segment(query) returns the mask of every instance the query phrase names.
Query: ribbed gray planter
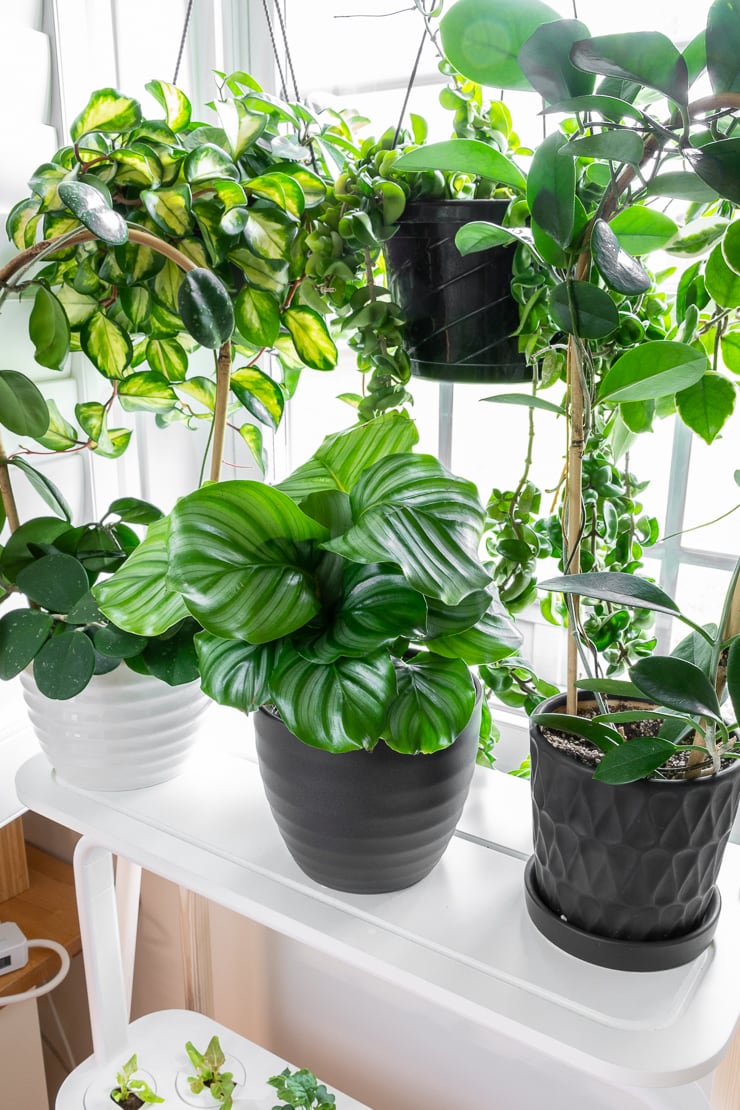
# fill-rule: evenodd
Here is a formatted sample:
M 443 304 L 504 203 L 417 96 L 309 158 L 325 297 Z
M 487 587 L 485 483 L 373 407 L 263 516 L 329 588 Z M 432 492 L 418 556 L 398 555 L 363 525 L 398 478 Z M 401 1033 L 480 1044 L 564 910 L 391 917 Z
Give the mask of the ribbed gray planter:
M 336 754 L 313 748 L 299 741 L 276 715 L 262 708 L 255 716 L 258 761 L 266 795 L 283 840 L 297 864 L 310 877 L 330 888 L 358 893 L 377 893 L 407 888 L 424 878 L 441 858 L 459 820 L 470 786 L 477 752 L 481 710 L 480 690 L 470 722 L 449 748 L 430 755 L 402 755 L 379 742 L 373 752 L 357 751 Z
M 613 787 L 593 779 L 592 770 L 552 746 L 535 723 L 530 724 L 534 853 L 526 874 L 527 907 L 535 924 L 554 944 L 587 961 L 624 970 L 662 970 L 689 962 L 708 945 L 715 930 L 720 906 L 716 880 L 740 799 L 740 768 L 737 761 L 715 776 L 690 779 L 649 779 Z M 564 698 L 559 694 L 541 705 L 539 712 L 561 711 Z

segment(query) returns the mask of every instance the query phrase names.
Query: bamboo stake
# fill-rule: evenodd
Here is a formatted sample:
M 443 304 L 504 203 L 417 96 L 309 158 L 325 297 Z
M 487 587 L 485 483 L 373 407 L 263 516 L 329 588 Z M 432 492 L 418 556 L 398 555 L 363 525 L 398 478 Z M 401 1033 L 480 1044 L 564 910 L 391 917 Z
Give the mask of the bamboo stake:
M 567 373 L 569 393 L 569 436 L 567 462 L 566 491 L 567 516 L 564 561 L 568 573 L 578 573 L 580 569 L 580 554 L 582 483 L 582 464 L 585 442 L 583 380 L 578 361 L 575 337 L 571 335 L 568 342 L 567 359 Z M 575 685 L 578 675 L 578 627 L 579 599 L 572 595 L 571 602 L 567 646 L 567 685 L 566 704 L 567 712 L 572 715 L 577 714 L 577 692 Z
M 227 341 L 221 348 L 218 354 L 216 373 L 216 395 L 213 419 L 212 450 L 211 460 L 210 477 L 212 481 L 220 481 L 227 416 L 232 356 L 231 342 Z
M 10 477 L 8 461 L 1 438 L 0 439 L 0 496 L 5 512 L 10 532 L 16 531 L 20 524 Z

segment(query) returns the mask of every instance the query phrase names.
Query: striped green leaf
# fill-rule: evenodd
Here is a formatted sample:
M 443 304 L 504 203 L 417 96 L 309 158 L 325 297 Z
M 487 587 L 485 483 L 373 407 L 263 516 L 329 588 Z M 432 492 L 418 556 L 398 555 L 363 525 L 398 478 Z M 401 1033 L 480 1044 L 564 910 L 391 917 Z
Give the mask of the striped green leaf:
M 252 481 L 229 481 L 205 487 L 180 500 L 171 514 L 170 557 L 170 585 L 181 593 L 191 613 L 214 635 L 262 643 L 287 635 L 304 625 L 319 609 L 311 571 L 311 554 L 306 542 L 326 539 L 326 530 L 299 510 L 288 497 L 271 487 Z
M 188 354 L 178 340 L 172 339 L 149 340 L 146 345 L 146 359 L 151 369 L 170 381 L 183 381 L 186 377 L 188 366 Z
M 237 181 L 240 173 L 232 160 L 226 152 L 213 143 L 204 143 L 190 152 L 183 163 L 183 170 L 186 180 L 192 185 L 214 178 L 225 177 Z
M 245 183 L 245 187 L 250 193 L 272 201 L 295 217 L 300 218 L 303 214 L 306 207 L 306 197 L 297 179 L 286 174 L 276 172 L 255 177 Z
M 407 662 L 396 661 L 397 696 L 390 702 L 382 736 L 388 746 L 397 751 L 408 754 L 431 753 L 450 746 L 471 718 L 476 700 L 476 693 L 470 673 L 463 661 L 443 659 L 437 656 L 420 655 Z
M 169 531 L 169 518 L 162 518 L 149 526 L 146 537 L 127 559 L 123 567 L 112 576 L 94 587 L 93 594 L 103 613 L 120 628 L 144 636 L 156 636 L 166 631 L 189 614 L 179 594 L 169 588 L 166 578 L 168 567 L 167 543 Z
M 118 398 L 124 411 L 168 412 L 177 404 L 177 396 L 168 379 L 163 375 L 155 371 L 145 371 L 129 375 L 121 383 L 118 389 Z
M 168 82 L 159 80 L 152 80 L 145 85 L 146 90 L 161 104 L 165 111 L 165 116 L 168 127 L 175 133 L 186 128 L 190 122 L 191 116 L 191 106 L 190 102 L 184 93 L 174 85 Z
M 244 236 L 249 247 L 259 257 L 274 260 L 286 259 L 298 229 L 298 222 L 291 214 L 269 202 L 257 201 L 248 210 Z
M 275 294 L 246 285 L 242 289 L 237 297 L 234 307 L 236 326 L 240 334 L 250 343 L 257 347 L 272 347 L 280 331 L 280 306 Z
M 522 644 L 522 636 L 507 616 L 490 612 L 484 615 L 474 626 L 462 632 L 449 636 L 427 641 L 430 650 L 445 657 L 462 659 L 467 665 L 477 665 L 494 662 L 508 657 L 518 651 Z
M 447 472 L 434 457 L 425 455 L 395 455 L 382 459 L 362 474 L 350 495 L 355 525 L 343 536 L 323 545 L 353 561 L 368 563 L 391 560 L 400 566 L 411 585 L 420 592 L 455 606 L 473 590 L 484 589 L 491 579 L 476 555 L 485 516 L 474 484 Z
M 333 663 L 323 664 L 309 662 L 289 645 L 284 648 L 272 680 L 275 702 L 286 725 L 304 743 L 333 752 L 343 752 L 358 749 L 372 749 L 381 734 L 385 716 L 385 707 L 395 691 L 395 675 L 389 653 L 381 652 L 361 658 L 340 659 Z
M 221 124 L 227 137 L 233 159 L 238 160 L 246 149 L 256 141 L 265 129 L 268 119 L 266 114 L 250 112 L 238 99 L 230 99 L 222 101 L 217 101 L 216 106 Z
M 178 237 L 185 236 L 192 227 L 191 208 L 191 193 L 188 185 L 183 184 L 164 189 L 146 189 L 140 194 L 147 211 L 158 228 L 167 235 Z
M 278 650 L 273 643 L 254 645 L 243 642 L 216 637 L 207 632 L 201 632 L 194 638 L 203 692 L 219 704 L 232 707 L 247 713 L 252 712 L 270 700 L 270 679 L 275 666 Z
M 405 413 L 392 412 L 383 414 L 368 422 L 326 437 L 312 459 L 295 470 L 289 477 L 278 484 L 277 488 L 299 501 L 313 493 L 325 489 L 351 490 L 364 470 L 386 455 L 410 451 L 418 441 L 418 432 L 415 425 Z

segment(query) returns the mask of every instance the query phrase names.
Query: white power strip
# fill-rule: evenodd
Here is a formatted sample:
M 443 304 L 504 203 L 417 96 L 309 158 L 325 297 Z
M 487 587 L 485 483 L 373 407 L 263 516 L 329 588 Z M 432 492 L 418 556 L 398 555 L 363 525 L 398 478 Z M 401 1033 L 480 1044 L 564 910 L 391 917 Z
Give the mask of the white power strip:
M 25 966 L 28 961 L 28 944 L 26 938 L 17 924 L 10 922 L 0 923 L 0 975 L 15 971 Z

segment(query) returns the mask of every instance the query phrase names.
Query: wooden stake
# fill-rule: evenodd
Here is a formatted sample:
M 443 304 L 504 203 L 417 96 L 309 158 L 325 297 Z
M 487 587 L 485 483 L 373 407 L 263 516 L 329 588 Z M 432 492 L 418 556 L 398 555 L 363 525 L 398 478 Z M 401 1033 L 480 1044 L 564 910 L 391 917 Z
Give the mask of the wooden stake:
M 219 481 L 221 473 L 228 405 L 232 356 L 231 344 L 228 340 L 220 349 L 217 360 L 216 381 L 216 396 L 213 420 L 212 447 L 210 477 L 212 481 Z
M 583 379 L 576 349 L 577 339 L 571 335 L 568 342 L 567 361 L 567 374 L 569 390 L 569 437 L 567 462 L 566 499 L 567 511 L 564 562 L 568 573 L 578 573 L 580 569 L 580 542 L 582 527 L 582 464 L 585 441 Z M 566 705 L 567 712 L 572 715 L 577 713 L 577 692 L 575 685 L 578 675 L 578 652 L 577 648 L 579 601 L 577 596 L 571 595 L 572 606 L 568 629 L 567 652 L 567 682 Z
M 0 829 L 0 903 L 29 889 L 30 883 L 22 823 L 20 817 Z

